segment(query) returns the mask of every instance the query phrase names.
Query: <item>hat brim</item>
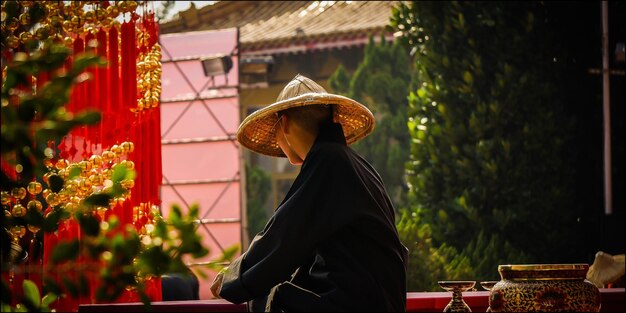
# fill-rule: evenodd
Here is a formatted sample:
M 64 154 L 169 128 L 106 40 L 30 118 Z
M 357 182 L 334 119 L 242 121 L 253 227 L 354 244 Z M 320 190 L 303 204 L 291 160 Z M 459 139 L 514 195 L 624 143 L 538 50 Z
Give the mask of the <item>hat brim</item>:
M 374 117 L 369 109 L 355 100 L 339 95 L 327 93 L 308 93 L 291 98 L 276 102 L 258 110 L 246 117 L 240 125 L 237 134 L 237 139 L 241 144 L 249 149 L 261 154 L 277 157 L 286 157 L 277 142 L 274 128 L 277 122 L 277 112 L 296 107 L 311 105 L 330 104 L 334 104 L 334 121 L 341 124 L 347 144 L 351 144 L 365 137 L 373 131 L 375 122 Z

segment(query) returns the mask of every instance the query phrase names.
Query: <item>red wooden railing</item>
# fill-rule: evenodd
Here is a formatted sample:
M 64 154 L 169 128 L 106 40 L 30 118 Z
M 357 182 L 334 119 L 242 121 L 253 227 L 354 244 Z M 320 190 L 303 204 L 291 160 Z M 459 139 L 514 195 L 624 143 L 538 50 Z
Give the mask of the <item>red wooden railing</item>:
M 151 312 L 246 312 L 247 308 L 245 304 L 234 304 L 222 299 L 217 299 L 213 300 L 164 301 L 151 303 Z M 407 295 L 407 312 L 442 312 L 444 308 L 451 300 L 451 293 L 445 292 L 409 292 Z M 625 288 L 605 288 L 600 290 L 602 306 L 600 312 L 625 312 Z M 112 304 L 91 304 L 79 306 L 79 312 L 143 312 L 147 309 L 140 303 L 114 303 Z M 473 312 L 485 312 L 488 306 L 488 300 L 489 292 L 485 291 L 476 291 L 472 292 L 463 292 L 463 300 L 469 305 Z

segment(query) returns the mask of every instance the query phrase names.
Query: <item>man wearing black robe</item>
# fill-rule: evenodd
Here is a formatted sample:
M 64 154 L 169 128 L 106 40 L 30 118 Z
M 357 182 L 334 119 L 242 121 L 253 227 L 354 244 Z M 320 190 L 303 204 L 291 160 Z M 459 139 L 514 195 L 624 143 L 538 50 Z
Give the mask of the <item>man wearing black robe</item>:
M 400 241 L 396 230 L 394 209 L 379 175 L 371 165 L 348 146 L 341 125 L 330 121 L 322 124 L 312 145 L 302 162 L 300 172 L 287 194 L 263 230 L 252 241 L 247 251 L 229 265 L 226 271 L 221 274 L 221 290 L 218 289 L 219 296 L 234 303 L 249 302 L 249 310 L 286 311 L 406 311 L 406 273 L 407 249 Z

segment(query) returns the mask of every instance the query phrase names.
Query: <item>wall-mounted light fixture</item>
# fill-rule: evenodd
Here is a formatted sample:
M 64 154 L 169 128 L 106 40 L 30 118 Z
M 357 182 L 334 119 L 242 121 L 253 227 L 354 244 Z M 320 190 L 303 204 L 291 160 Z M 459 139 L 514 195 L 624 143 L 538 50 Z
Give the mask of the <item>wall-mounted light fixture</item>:
M 232 58 L 228 55 L 218 55 L 201 59 L 201 63 L 204 73 L 206 77 L 210 77 L 213 87 L 215 87 L 215 82 L 214 77 L 217 75 L 224 75 L 225 83 L 228 86 L 228 77 L 227 75 L 232 68 L 233 64 Z
M 233 62 L 230 56 L 226 55 L 221 55 L 219 56 L 210 57 L 201 59 L 201 61 L 205 76 L 209 77 L 210 76 L 214 76 L 218 75 L 227 74 L 231 70 L 233 66 Z

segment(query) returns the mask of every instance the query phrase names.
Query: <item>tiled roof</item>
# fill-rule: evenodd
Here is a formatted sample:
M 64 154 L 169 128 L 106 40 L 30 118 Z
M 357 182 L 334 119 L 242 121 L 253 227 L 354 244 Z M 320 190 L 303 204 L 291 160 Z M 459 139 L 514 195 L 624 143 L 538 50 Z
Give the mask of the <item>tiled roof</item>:
M 239 27 L 241 52 L 252 53 L 256 51 L 306 49 L 314 46 L 321 48 L 364 43 L 369 35 L 379 35 L 385 31 L 385 27 L 389 22 L 394 1 L 220 1 L 212 5 L 208 5 L 197 9 L 193 6 L 186 11 L 179 13 L 179 18 L 160 25 L 161 33 L 166 33 L 221 29 Z

